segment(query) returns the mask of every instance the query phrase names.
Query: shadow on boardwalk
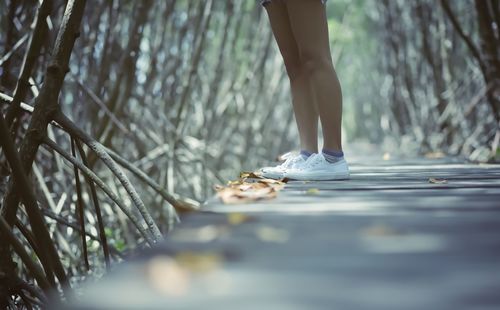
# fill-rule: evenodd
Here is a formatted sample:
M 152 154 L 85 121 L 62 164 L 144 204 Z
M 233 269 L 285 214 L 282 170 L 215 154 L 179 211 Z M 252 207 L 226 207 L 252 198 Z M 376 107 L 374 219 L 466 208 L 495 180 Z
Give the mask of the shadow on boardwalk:
M 203 212 L 189 215 L 164 243 L 136 260 L 124 265 L 102 281 L 85 289 L 81 300 L 73 308 L 97 309 L 120 308 L 145 309 L 153 308 L 166 309 L 426 309 L 500 309 L 500 181 L 500 165 L 479 165 L 463 163 L 448 159 L 406 159 L 385 161 L 368 157 L 352 162 L 352 180 L 340 182 L 289 182 L 277 199 L 242 205 L 221 205 L 215 198 L 207 202 Z M 429 178 L 446 179 L 444 184 L 429 183 Z

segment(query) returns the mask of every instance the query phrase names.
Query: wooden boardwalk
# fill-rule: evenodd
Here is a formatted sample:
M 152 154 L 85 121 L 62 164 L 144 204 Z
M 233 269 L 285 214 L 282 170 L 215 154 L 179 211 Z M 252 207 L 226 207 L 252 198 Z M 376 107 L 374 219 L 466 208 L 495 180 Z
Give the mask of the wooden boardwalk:
M 166 242 L 121 267 L 102 281 L 85 289 L 82 300 L 71 309 L 106 309 L 110 308 L 151 309 L 419 309 L 500 309 L 500 165 L 482 165 L 468 164 L 449 159 L 414 159 L 384 160 L 368 157 L 351 161 L 352 179 L 348 181 L 326 182 L 290 182 L 276 199 L 241 205 L 223 205 L 215 198 L 208 201 L 203 211 L 185 217 L 182 224 L 169 235 Z M 445 179 L 448 183 L 440 184 L 430 183 L 429 178 Z

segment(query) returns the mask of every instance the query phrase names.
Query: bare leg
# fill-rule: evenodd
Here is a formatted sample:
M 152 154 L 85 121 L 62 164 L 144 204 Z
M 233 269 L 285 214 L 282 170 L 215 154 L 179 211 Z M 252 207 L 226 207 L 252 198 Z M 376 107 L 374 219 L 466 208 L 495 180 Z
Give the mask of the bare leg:
M 340 84 L 333 65 L 329 43 L 329 38 L 325 5 L 319 0 L 287 0 L 286 5 L 291 26 L 294 37 L 298 46 L 302 63 L 312 83 L 313 91 L 316 96 L 316 101 L 323 132 L 324 143 L 323 147 L 328 150 L 337 151 L 342 151 L 341 134 L 342 106 L 342 96 Z
M 285 63 L 286 70 L 289 77 L 291 87 L 293 107 L 300 138 L 301 149 L 314 153 L 318 153 L 318 114 L 315 109 L 314 96 L 312 92 L 312 86 L 309 77 L 301 64 L 299 50 L 293 35 L 285 3 L 281 0 L 273 0 L 272 2 L 265 5 L 270 21 L 271 27 L 275 38 Z

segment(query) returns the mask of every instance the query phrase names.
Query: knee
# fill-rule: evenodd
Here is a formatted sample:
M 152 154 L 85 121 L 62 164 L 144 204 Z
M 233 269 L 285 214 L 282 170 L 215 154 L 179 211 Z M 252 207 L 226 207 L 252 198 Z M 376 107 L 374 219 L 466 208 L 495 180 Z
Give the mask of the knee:
M 301 63 L 304 70 L 308 75 L 312 75 L 318 72 L 323 72 L 326 70 L 333 70 L 333 65 L 332 60 L 330 55 L 325 55 L 315 52 L 306 52 L 301 55 Z
M 292 82 L 301 76 L 304 72 L 300 59 L 298 57 L 294 57 L 292 58 L 284 58 L 284 62 L 286 70 L 287 73 L 289 78 Z

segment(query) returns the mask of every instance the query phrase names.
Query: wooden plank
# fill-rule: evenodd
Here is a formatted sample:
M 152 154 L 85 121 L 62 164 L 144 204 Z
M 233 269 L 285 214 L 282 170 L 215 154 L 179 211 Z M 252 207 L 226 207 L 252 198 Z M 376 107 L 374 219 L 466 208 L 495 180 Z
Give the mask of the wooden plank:
M 204 204 L 204 212 L 190 214 L 167 238 L 166 242 L 143 252 L 98 283 L 84 287 L 81 298 L 73 300 L 71 309 L 98 309 L 117 308 L 140 309 L 197 309 L 201 308 L 282 309 L 500 309 L 500 169 L 498 165 L 481 166 L 444 161 L 435 166 L 435 161 L 417 159 L 407 163 L 400 160 L 390 161 L 387 167 L 354 165 L 352 179 L 346 182 L 292 182 L 274 199 L 239 205 L 224 205 L 215 197 Z M 448 184 L 429 184 L 429 176 L 448 179 Z M 320 189 L 312 195 L 307 193 L 310 188 Z

